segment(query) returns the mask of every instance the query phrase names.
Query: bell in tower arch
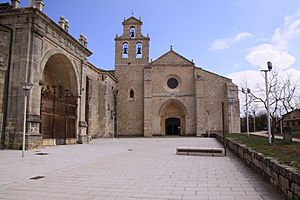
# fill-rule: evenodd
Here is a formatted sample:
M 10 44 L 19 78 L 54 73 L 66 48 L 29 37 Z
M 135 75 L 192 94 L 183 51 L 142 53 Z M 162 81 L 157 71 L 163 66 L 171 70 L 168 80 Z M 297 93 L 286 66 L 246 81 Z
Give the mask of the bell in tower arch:
M 131 26 L 133 27 L 130 27 L 130 37 L 133 38 L 135 37 L 135 27 Z
M 137 58 L 141 58 L 142 56 L 142 44 L 143 43 L 140 42 L 136 43 L 136 56 Z
M 128 58 L 128 44 L 126 41 L 124 44 L 123 42 L 122 51 L 122 58 Z
M 131 38 L 135 37 L 134 34 L 134 32 L 130 32 L 130 37 L 133 37 Z
M 123 54 L 128 54 L 127 47 L 124 47 L 123 52 Z
M 141 47 L 138 47 L 137 50 L 137 54 L 141 54 Z

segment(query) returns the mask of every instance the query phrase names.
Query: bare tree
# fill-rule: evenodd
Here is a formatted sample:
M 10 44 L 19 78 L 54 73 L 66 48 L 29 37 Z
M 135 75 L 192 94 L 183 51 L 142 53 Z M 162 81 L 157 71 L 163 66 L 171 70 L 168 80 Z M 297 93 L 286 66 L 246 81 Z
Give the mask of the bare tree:
M 297 106 L 296 87 L 299 81 L 292 80 L 291 75 L 286 75 L 286 78 L 280 78 L 278 72 L 275 70 L 273 70 L 270 75 L 268 82 L 269 97 L 270 107 L 270 114 L 272 122 L 272 139 L 274 139 L 274 133 L 275 129 L 281 121 L 277 118 L 284 114 L 294 110 Z M 250 103 L 258 103 L 262 104 L 267 111 L 267 103 L 265 95 L 266 93 L 264 85 L 257 84 L 255 91 L 251 91 L 250 98 Z

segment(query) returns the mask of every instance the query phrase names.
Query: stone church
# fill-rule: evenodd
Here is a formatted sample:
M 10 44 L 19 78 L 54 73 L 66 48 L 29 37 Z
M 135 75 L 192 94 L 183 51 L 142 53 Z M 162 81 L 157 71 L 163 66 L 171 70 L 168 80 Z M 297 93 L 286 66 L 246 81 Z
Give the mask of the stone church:
M 22 148 L 23 127 L 25 123 L 26 145 L 27 149 L 48 145 L 87 143 L 91 138 L 104 137 L 115 137 L 140 136 L 145 137 L 174 135 L 181 136 L 203 136 L 211 133 L 228 132 L 240 132 L 238 88 L 231 80 L 198 67 L 191 61 L 174 51 L 171 46 L 169 51 L 155 60 L 149 62 L 149 47 L 150 37 L 142 35 L 142 21 L 134 17 L 130 17 L 122 22 L 123 28 L 123 34 L 115 37 L 115 70 L 106 71 L 98 68 L 88 61 L 88 57 L 93 53 L 88 49 L 88 41 L 84 35 L 80 35 L 78 40 L 68 33 L 69 25 L 67 19 L 61 16 L 57 24 L 43 13 L 44 4 L 42 0 L 31 0 L 28 7 L 20 7 L 20 0 L 13 0 L 9 3 L 0 3 L 0 148 L 11 148 L 18 149 Z

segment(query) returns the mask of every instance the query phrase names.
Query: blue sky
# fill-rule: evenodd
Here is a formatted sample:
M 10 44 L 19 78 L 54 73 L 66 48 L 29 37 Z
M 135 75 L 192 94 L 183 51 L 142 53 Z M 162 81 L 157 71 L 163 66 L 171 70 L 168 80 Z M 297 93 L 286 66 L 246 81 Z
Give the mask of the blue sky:
M 98 67 L 104 69 L 114 69 L 114 38 L 116 34 L 122 34 L 122 22 L 124 17 L 129 18 L 133 10 L 135 18 L 141 17 L 143 24 L 143 34 L 150 34 L 150 58 L 155 59 L 169 50 L 171 44 L 175 51 L 189 59 L 193 59 L 196 65 L 205 69 L 231 78 L 238 84 L 243 77 L 248 77 L 250 85 L 255 83 L 260 68 L 266 68 L 266 61 L 271 60 L 274 66 L 281 71 L 292 73 L 295 77 L 300 79 L 300 0 L 158 0 L 80 0 L 44 0 L 45 4 L 44 12 L 53 20 L 57 22 L 61 15 L 65 16 L 69 21 L 70 26 L 69 33 L 78 39 L 81 32 L 88 37 L 88 47 L 94 53 L 88 60 Z M 28 1 L 22 0 L 22 5 L 27 7 Z

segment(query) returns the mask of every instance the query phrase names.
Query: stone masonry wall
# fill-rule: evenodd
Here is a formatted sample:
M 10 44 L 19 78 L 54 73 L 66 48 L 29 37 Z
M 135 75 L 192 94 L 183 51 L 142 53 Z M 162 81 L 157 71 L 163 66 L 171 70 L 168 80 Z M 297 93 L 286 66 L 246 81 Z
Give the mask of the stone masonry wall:
M 115 108 L 114 103 L 115 103 L 114 96 L 114 92 L 116 88 L 116 81 L 111 75 L 106 72 L 102 72 L 94 67 L 89 62 L 89 66 L 84 69 L 84 73 L 90 81 L 90 94 L 88 102 L 89 106 L 89 112 L 88 133 L 92 138 L 105 137 L 112 137 L 114 133 L 114 116 L 113 118 Z
M 9 60 L 10 47 L 11 35 L 11 30 L 8 29 L 0 25 L 0 149 L 2 149 L 3 142 L 1 141 L 5 138 L 1 137 L 3 136 L 4 120 L 6 112 L 7 95 L 8 95 L 6 91 L 7 91 L 8 72 Z
M 230 139 L 226 139 L 227 147 L 229 149 L 242 159 L 245 163 L 249 166 L 268 180 L 272 184 L 274 188 L 281 192 L 285 195 L 286 199 L 300 199 L 300 171 L 292 167 L 282 164 L 278 161 L 270 157 L 266 157 L 259 153 L 246 147 L 246 146 L 240 144 Z M 217 138 L 221 139 L 220 137 Z
M 200 78 L 196 78 L 196 90 L 197 112 L 197 135 L 206 134 L 204 133 L 222 132 L 223 129 L 222 124 L 222 102 L 224 102 L 224 108 L 225 120 L 224 118 L 225 126 L 225 130 L 229 129 L 228 128 L 228 116 L 227 118 L 228 112 L 227 104 L 226 87 L 226 83 L 231 81 L 231 80 L 215 74 L 206 71 L 199 68 L 195 69 L 195 76 Z
M 145 68 L 144 75 L 145 95 L 144 99 L 145 103 L 145 117 L 144 121 L 145 125 L 145 136 L 158 135 L 165 135 L 165 130 L 161 129 L 164 127 L 161 116 L 162 108 L 164 104 L 171 100 L 176 101 L 184 107 L 183 110 L 185 117 L 185 122 L 181 122 L 181 126 L 185 125 L 182 135 L 195 135 L 196 131 L 195 116 L 195 111 L 194 107 L 195 103 L 194 92 L 195 94 L 195 88 L 193 80 L 193 72 L 194 66 L 190 64 L 186 66 L 182 65 L 162 65 L 154 63 L 151 68 L 147 67 Z M 168 79 L 174 77 L 179 81 L 178 87 L 174 89 L 170 89 L 167 85 Z M 176 56 L 169 56 L 169 59 L 176 59 Z
M 105 83 L 107 86 L 105 91 L 106 93 L 106 109 L 103 109 L 106 111 L 105 124 L 105 137 L 113 137 L 117 135 L 115 128 L 116 130 L 116 99 L 117 83 L 116 79 L 110 74 L 108 72 L 105 76 L 104 74 L 106 81 L 105 79 Z
M 60 54 L 65 56 L 72 66 L 73 74 L 76 74 L 76 78 L 73 79 L 76 90 L 71 92 L 75 95 L 80 95 L 81 78 L 81 70 L 87 57 L 92 53 L 61 28 L 38 9 L 29 7 L 25 8 L 2 10 L 0 14 L 0 24 L 3 24 L 11 28 L 13 32 L 11 61 L 10 69 L 8 101 L 7 103 L 8 113 L 6 121 L 5 135 L 5 141 L 6 147 L 20 149 L 23 127 L 23 120 L 24 98 L 21 82 L 29 82 L 34 84 L 29 93 L 28 98 L 27 114 L 28 118 L 27 123 L 28 143 L 26 144 L 30 149 L 41 145 L 41 134 L 39 133 L 40 123 L 40 113 L 41 91 L 44 67 L 51 56 Z M 79 103 L 78 113 L 84 116 L 84 110 Z

